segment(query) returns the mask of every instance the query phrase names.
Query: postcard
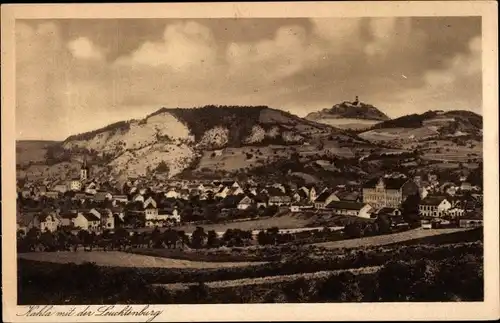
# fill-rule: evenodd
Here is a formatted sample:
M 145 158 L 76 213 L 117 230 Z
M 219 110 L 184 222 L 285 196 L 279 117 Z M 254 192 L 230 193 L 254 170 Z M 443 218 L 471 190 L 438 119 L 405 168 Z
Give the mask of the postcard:
M 104 322 L 387 320 L 474 320 L 499 318 L 498 39 L 497 3 L 492 1 L 352 2 L 3 5 L 2 10 L 2 163 L 3 320 L 10 322 Z

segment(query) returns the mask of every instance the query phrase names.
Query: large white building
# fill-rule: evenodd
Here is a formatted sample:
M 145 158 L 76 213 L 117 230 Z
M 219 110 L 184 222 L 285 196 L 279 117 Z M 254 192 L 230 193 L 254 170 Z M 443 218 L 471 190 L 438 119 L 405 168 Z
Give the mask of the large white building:
M 447 215 L 452 206 L 451 202 L 447 200 L 445 196 L 433 196 L 429 195 L 424 199 L 420 202 L 419 209 L 420 215 L 424 217 L 441 217 Z

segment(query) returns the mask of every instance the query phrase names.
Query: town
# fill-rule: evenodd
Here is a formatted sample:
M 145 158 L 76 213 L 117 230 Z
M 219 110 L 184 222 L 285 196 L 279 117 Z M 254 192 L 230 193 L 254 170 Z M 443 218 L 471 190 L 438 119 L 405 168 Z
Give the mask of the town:
M 79 245 L 90 248 L 102 247 L 106 244 L 84 238 L 98 236 L 107 237 L 116 232 L 126 231 L 131 236 L 167 230 L 171 231 L 187 225 L 201 229 L 201 242 L 190 244 L 189 237 L 194 233 L 181 231 L 179 241 L 193 247 L 203 245 L 203 240 L 209 239 L 202 227 L 207 224 L 249 222 L 285 214 L 307 216 L 314 216 L 319 219 L 343 219 L 343 221 L 317 221 L 331 225 L 311 226 L 300 228 L 274 228 L 280 233 L 314 233 L 326 227 L 333 231 L 354 232 L 350 236 L 357 237 L 377 231 L 387 233 L 420 227 L 424 229 L 457 227 L 470 228 L 482 226 L 482 187 L 471 185 L 466 176 L 461 176 L 457 182 L 440 182 L 438 176 L 433 174 L 416 175 L 412 178 L 400 173 L 394 173 L 368 180 L 360 185 L 339 185 L 332 187 L 309 185 L 300 186 L 287 183 L 258 183 L 251 179 L 244 182 L 229 179 L 213 180 L 179 180 L 171 179 L 151 185 L 146 178 L 130 178 L 121 188 L 116 182 L 94 179 L 85 159 L 78 176 L 66 181 L 33 183 L 27 182 L 18 189 L 18 209 L 17 224 L 19 249 L 29 251 L 57 250 L 54 238 L 41 238 L 44 233 L 51 234 L 61 231 L 70 234 L 75 250 Z M 248 238 L 257 241 L 260 230 L 254 228 Z M 226 232 L 212 232 L 217 238 L 222 238 Z M 378 225 L 374 231 L 372 223 Z M 67 243 L 61 248 L 68 249 Z

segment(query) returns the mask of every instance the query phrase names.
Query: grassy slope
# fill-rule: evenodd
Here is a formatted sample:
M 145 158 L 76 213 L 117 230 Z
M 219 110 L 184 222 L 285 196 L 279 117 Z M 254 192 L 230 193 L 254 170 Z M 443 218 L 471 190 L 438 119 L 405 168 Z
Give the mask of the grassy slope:
M 445 234 L 462 231 L 466 229 L 456 228 L 450 229 L 431 229 L 427 230 L 421 229 L 416 229 L 408 231 L 384 235 L 345 240 L 314 244 L 317 246 L 336 249 L 337 248 L 356 248 L 372 246 L 378 246 L 395 244 L 399 244 L 405 241 L 428 237 L 432 236 Z
M 37 162 L 44 161 L 46 152 L 48 146 L 54 145 L 58 143 L 57 141 L 20 140 L 16 142 L 16 164 L 22 164 L 30 162 Z
M 241 266 L 254 265 L 261 264 L 256 262 L 205 262 L 163 258 L 129 253 L 113 251 L 108 252 L 98 251 L 87 252 L 81 251 L 75 252 L 45 252 L 23 253 L 18 255 L 19 259 L 59 263 L 70 263 L 81 264 L 87 262 L 93 262 L 100 266 L 121 267 L 135 267 L 158 268 L 217 268 Z

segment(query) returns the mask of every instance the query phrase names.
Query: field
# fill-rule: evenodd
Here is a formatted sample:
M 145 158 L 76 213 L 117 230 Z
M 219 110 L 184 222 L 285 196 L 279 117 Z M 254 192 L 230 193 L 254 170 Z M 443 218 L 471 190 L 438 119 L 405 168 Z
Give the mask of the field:
M 17 254 L 19 258 L 27 260 L 40 261 L 56 263 L 68 263 L 81 264 L 87 262 L 93 262 L 100 266 L 118 267 L 161 268 L 191 268 L 195 269 L 210 268 L 222 268 L 263 264 L 263 262 L 207 262 L 183 260 L 163 258 L 115 251 L 94 251 L 90 252 L 78 251 L 76 252 L 46 252 L 24 253 Z
M 330 250 L 307 247 L 299 250 L 280 250 L 292 257 L 255 266 L 248 266 L 208 268 L 182 268 L 99 266 L 89 263 L 77 265 L 18 259 L 18 304 L 65 304 L 194 304 L 312 302 L 316 303 L 335 302 L 371 302 L 418 301 L 422 302 L 483 301 L 483 245 L 480 241 L 442 245 L 428 245 L 377 247 L 364 247 L 339 253 Z M 75 279 L 75 277 L 92 277 L 92 279 Z
M 404 139 L 409 139 L 413 138 L 416 140 L 418 140 L 437 135 L 437 132 L 431 129 L 424 127 L 419 128 L 389 128 L 372 130 L 358 134 L 361 138 L 372 141 L 374 140 L 379 141 L 388 141 Z
M 322 118 L 314 121 L 338 128 L 343 129 L 361 130 L 367 129 L 376 124 L 380 122 L 376 120 L 358 119 L 352 118 Z
M 445 233 L 438 235 L 431 235 L 400 242 L 395 243 L 388 246 L 406 246 L 423 244 L 430 245 L 441 245 L 455 243 L 472 242 L 479 241 L 483 241 L 483 228 L 476 229 L 456 231 L 453 231 L 449 233 Z
M 368 267 L 358 268 L 343 270 L 322 271 L 310 273 L 273 276 L 254 278 L 250 278 L 231 280 L 225 280 L 206 282 L 207 287 L 215 289 L 236 287 L 258 285 L 271 284 L 294 281 L 300 278 L 305 280 L 320 279 L 324 279 L 334 274 L 349 272 L 353 274 L 369 274 L 377 272 L 382 266 L 372 266 Z M 180 290 L 187 289 L 191 286 L 197 285 L 192 283 L 175 283 L 171 284 L 152 284 L 156 287 L 161 287 L 170 290 Z
M 197 226 L 202 226 L 206 232 L 212 230 L 218 232 L 224 232 L 228 229 L 253 230 L 261 230 L 276 227 L 283 229 L 303 228 L 312 222 L 312 219 L 306 217 L 298 214 L 297 215 L 287 214 L 286 215 L 278 216 L 262 219 L 255 220 L 213 224 L 195 225 L 185 225 L 176 227 L 176 230 L 183 230 L 187 233 L 191 233 L 195 230 Z
M 421 228 L 398 233 L 354 239 L 327 242 L 315 244 L 317 246 L 334 249 L 341 248 L 353 248 L 388 245 L 390 244 L 399 243 L 410 240 L 452 233 L 467 230 L 467 229 L 458 228 L 444 229 L 431 229 L 425 230 Z

